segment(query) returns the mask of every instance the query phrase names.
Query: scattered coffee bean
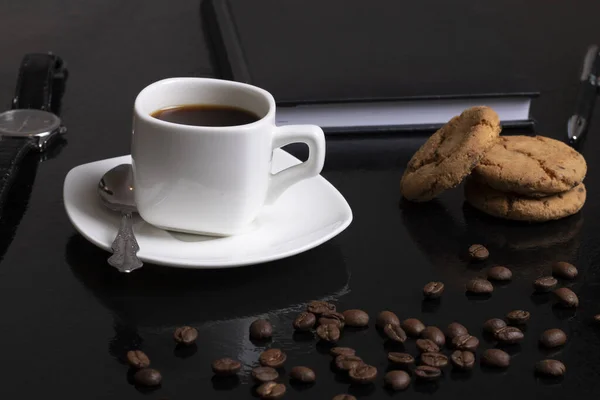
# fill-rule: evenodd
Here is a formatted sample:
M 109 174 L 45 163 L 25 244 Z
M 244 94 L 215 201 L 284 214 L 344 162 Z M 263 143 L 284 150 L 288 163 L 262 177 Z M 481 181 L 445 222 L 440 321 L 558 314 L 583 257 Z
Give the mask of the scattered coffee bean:
M 561 362 L 557 360 L 550 359 L 546 359 L 538 362 L 535 367 L 536 372 L 543 375 L 555 377 L 559 377 L 564 375 L 566 371 L 565 365 Z
M 559 304 L 565 307 L 573 308 L 579 306 L 579 300 L 576 294 L 570 289 L 564 287 L 555 290 L 553 292 Z
M 343 312 L 344 318 L 345 316 L 346 325 L 353 327 L 364 327 L 368 326 L 369 320 L 369 315 L 364 311 L 357 309 L 350 309 L 352 310 L 347 310 Z
M 558 282 L 555 277 L 549 276 L 545 276 L 539 278 L 534 281 L 533 285 L 536 292 L 543 293 L 553 291 L 556 286 Z
M 575 279 L 578 274 L 577 268 L 573 265 L 569 263 L 565 262 L 556 262 L 552 267 L 552 272 L 553 276 L 560 278 L 567 279 Z
M 489 333 L 494 334 L 499 330 L 506 327 L 507 325 L 505 321 L 501 319 L 495 318 L 487 320 L 484 324 L 483 329 L 484 331 Z
M 489 253 L 488 249 L 484 246 L 480 244 L 474 244 L 469 247 L 468 252 L 471 259 L 475 261 L 481 261 L 485 260 L 489 257 Z
M 494 289 L 492 284 L 488 280 L 479 278 L 475 278 L 467 282 L 466 286 L 466 290 L 471 293 L 478 294 L 488 294 L 492 293 Z
M 290 372 L 290 378 L 299 382 L 308 383 L 315 382 L 316 376 L 313 370 L 307 367 L 301 366 L 297 366 L 292 368 Z
M 156 386 L 160 385 L 162 380 L 162 375 L 158 370 L 150 368 L 144 368 L 137 371 L 134 375 L 134 380 L 136 384 L 149 387 Z
M 416 344 L 416 346 L 419 351 L 423 353 L 430 353 L 439 352 L 440 350 L 439 346 L 434 342 L 432 340 L 426 339 L 417 339 Z
M 423 381 L 433 381 L 438 379 L 441 375 L 441 370 L 438 368 L 423 365 L 417 367 L 414 372 L 415 376 L 419 379 Z
M 377 318 L 376 323 L 377 326 L 382 329 L 388 324 L 396 325 L 400 325 L 400 322 L 397 316 L 397 315 L 390 311 L 383 311 L 378 314 Z
M 336 343 L 340 338 L 341 333 L 339 328 L 335 325 L 331 324 L 327 324 L 325 325 L 321 325 L 317 328 L 316 332 L 318 337 L 322 340 L 331 343 Z
M 265 351 L 261 353 L 259 357 L 259 361 L 261 365 L 274 368 L 281 368 L 287 359 L 287 355 L 281 350 L 276 348 L 265 350 Z
M 565 332 L 559 329 L 550 329 L 545 331 L 544 331 L 540 337 L 540 342 L 544 347 L 551 348 L 557 347 L 561 346 L 565 344 L 567 340 L 567 336 Z
M 126 357 L 127 361 L 130 366 L 138 369 L 145 368 L 149 367 L 150 361 L 147 355 L 143 352 L 139 350 L 133 350 L 127 352 Z
M 348 394 L 338 394 L 331 399 L 334 400 L 357 400 L 355 396 Z
M 500 368 L 505 368 L 509 366 L 510 362 L 510 355 L 502 350 L 498 349 L 488 349 L 484 351 L 481 359 L 482 363 L 488 366 Z
M 419 320 L 414 318 L 410 318 L 405 320 L 401 324 L 401 326 L 408 335 L 412 337 L 419 337 L 424 329 L 425 329 L 425 325 Z
M 435 299 L 441 297 L 442 294 L 444 290 L 444 284 L 441 282 L 430 282 L 424 286 L 423 291 L 424 296 L 429 299 Z
M 395 391 L 405 390 L 410 384 L 411 379 L 409 375 L 404 371 L 394 370 L 389 372 L 385 375 L 384 380 L 385 384 L 391 389 Z
M 343 315 L 343 314 L 335 312 L 326 312 L 328 313 L 323 313 L 319 319 L 319 325 L 321 325 L 332 324 L 336 326 L 340 329 L 343 329 L 345 324 L 345 319 Z
M 452 340 L 452 344 L 455 349 L 460 350 L 466 350 L 470 351 L 475 352 L 479 344 L 479 339 L 474 336 L 467 334 L 456 337 Z
M 439 353 L 425 353 L 421 354 L 421 364 L 433 367 L 440 368 L 447 366 L 448 362 L 448 357 L 443 354 Z
M 334 347 L 330 349 L 330 354 L 336 357 L 340 355 L 355 355 L 356 351 L 354 349 L 347 347 Z
M 262 319 L 257 319 L 250 325 L 249 330 L 250 338 L 257 340 L 261 340 L 268 339 L 272 337 L 273 329 L 271 324 L 268 320 Z
M 600 323 L 600 314 L 596 314 L 593 318 L 596 323 Z
M 489 269 L 488 274 L 488 278 L 492 280 L 499 281 L 510 281 L 512 278 L 512 274 L 511 270 L 503 266 L 496 266 Z
M 341 355 L 336 357 L 335 362 L 336 367 L 340 370 L 344 371 L 348 371 L 358 366 L 359 365 L 363 364 L 363 360 L 357 356 L 347 356 Z
M 286 388 L 284 384 L 273 382 L 266 382 L 259 386 L 256 390 L 256 392 L 261 399 L 272 400 L 279 399 L 283 397 L 286 391 Z
M 263 383 L 273 381 L 275 380 L 280 376 L 276 369 L 269 367 L 257 367 L 252 370 L 252 377 L 257 381 Z
M 449 324 L 445 332 L 448 339 L 451 340 L 455 337 L 458 336 L 468 334 L 468 331 L 466 327 L 459 323 L 455 322 Z
M 357 366 L 349 371 L 349 376 L 352 380 L 352 381 L 356 383 L 363 384 L 369 383 L 374 381 L 377 376 L 378 371 L 376 367 L 369 365 L 363 363 L 363 364 Z
M 185 345 L 189 345 L 195 342 L 198 336 L 198 332 L 195 328 L 187 326 L 183 326 L 177 328 L 174 333 L 174 338 L 176 342 Z
M 506 320 L 507 320 L 509 324 L 516 325 L 521 325 L 526 323 L 530 318 L 530 314 L 528 311 L 520 310 L 513 310 L 506 315 Z
M 389 339 L 396 342 L 403 343 L 407 340 L 407 336 L 405 332 L 399 325 L 387 324 L 384 328 L 384 332 L 388 339 Z
M 336 311 L 336 307 L 334 304 L 323 301 L 312 301 L 308 304 L 307 309 L 307 311 L 316 315 L 320 315 L 327 312 L 334 312 Z
M 239 361 L 228 358 L 224 358 L 220 359 L 214 360 L 211 366 L 213 371 L 216 375 L 223 376 L 229 376 L 234 375 L 241 370 L 241 364 Z
M 475 357 L 474 352 L 457 350 L 451 354 L 451 360 L 454 367 L 458 369 L 464 370 L 468 370 L 473 368 L 475 361 Z
M 413 356 L 407 353 L 394 352 L 390 352 L 389 354 L 388 352 L 388 359 L 391 363 L 407 367 L 413 364 L 414 364 L 415 360 Z
M 496 331 L 494 335 L 495 339 L 504 344 L 515 344 L 523 340 L 524 336 L 523 332 L 519 329 L 515 327 L 508 326 Z
M 445 336 L 443 332 L 439 328 L 435 326 L 427 326 L 421 333 L 421 338 L 431 340 L 440 347 L 443 347 L 445 344 Z
M 300 331 L 308 331 L 312 329 L 316 322 L 316 317 L 313 313 L 307 312 L 301 312 L 296 318 L 293 323 L 294 329 Z

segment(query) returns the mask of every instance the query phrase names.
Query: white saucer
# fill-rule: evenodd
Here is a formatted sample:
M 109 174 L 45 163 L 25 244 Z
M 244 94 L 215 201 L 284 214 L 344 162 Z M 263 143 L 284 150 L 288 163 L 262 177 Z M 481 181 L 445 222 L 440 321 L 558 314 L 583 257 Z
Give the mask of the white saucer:
M 290 188 L 271 206 L 263 208 L 249 232 L 231 237 L 219 238 L 170 232 L 154 227 L 136 216 L 134 220 L 134 231 L 140 246 L 139 258 L 145 262 L 168 266 L 186 268 L 227 268 L 262 263 L 295 255 L 320 245 L 343 231 L 352 222 L 352 211 L 343 196 L 323 177 L 319 176 L 298 183 Z M 104 173 L 119 164 L 132 162 L 129 155 L 77 166 L 66 175 L 63 194 L 66 212 L 75 228 L 88 240 L 101 248 L 109 251 L 119 226 L 120 216 L 104 207 L 97 194 L 97 184 Z M 279 148 L 273 154 L 273 172 L 277 172 L 301 161 Z

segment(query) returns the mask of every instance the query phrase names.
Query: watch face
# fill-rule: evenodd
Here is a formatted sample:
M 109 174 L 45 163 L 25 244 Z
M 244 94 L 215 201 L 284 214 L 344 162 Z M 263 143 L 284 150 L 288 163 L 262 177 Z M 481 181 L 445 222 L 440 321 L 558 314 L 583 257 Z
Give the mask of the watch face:
M 61 121 L 57 116 L 49 112 L 32 109 L 17 109 L 0 113 L 0 135 L 17 136 L 22 136 L 26 137 L 35 136 L 44 136 L 49 134 L 59 128 Z

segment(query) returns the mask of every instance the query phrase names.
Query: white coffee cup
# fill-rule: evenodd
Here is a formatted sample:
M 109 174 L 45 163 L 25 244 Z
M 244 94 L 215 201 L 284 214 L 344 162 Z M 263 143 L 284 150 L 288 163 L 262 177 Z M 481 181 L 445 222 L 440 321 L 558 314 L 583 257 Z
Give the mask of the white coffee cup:
M 246 231 L 264 205 L 272 203 L 291 185 L 319 174 L 323 167 L 325 154 L 325 141 L 322 129 L 312 125 L 300 125 L 279 127 L 275 125 L 276 104 L 273 96 L 261 88 L 237 82 L 204 78 L 172 78 L 155 82 L 141 91 L 135 100 L 132 139 L 132 159 L 136 205 L 141 216 L 149 224 L 168 230 L 222 236 L 234 235 Z M 155 118 L 151 114 L 163 108 L 184 105 L 220 105 L 241 108 L 257 115 L 260 120 L 245 125 L 218 127 L 193 126 L 173 123 Z M 310 149 L 307 161 L 275 174 L 271 173 L 272 150 L 296 142 L 306 143 Z

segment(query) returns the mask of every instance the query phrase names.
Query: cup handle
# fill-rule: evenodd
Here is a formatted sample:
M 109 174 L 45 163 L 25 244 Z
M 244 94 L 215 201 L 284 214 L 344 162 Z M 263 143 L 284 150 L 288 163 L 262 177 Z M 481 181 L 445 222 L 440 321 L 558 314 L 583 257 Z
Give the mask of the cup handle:
M 308 159 L 302 163 L 283 170 L 270 176 L 269 188 L 266 201 L 267 205 L 271 204 L 287 189 L 291 186 L 305 179 L 313 177 L 319 174 L 323 168 L 326 148 L 323 130 L 319 127 L 314 125 L 288 125 L 290 126 L 275 127 L 273 142 L 272 146 L 273 150 L 292 143 L 304 143 L 308 145 L 309 151 Z

